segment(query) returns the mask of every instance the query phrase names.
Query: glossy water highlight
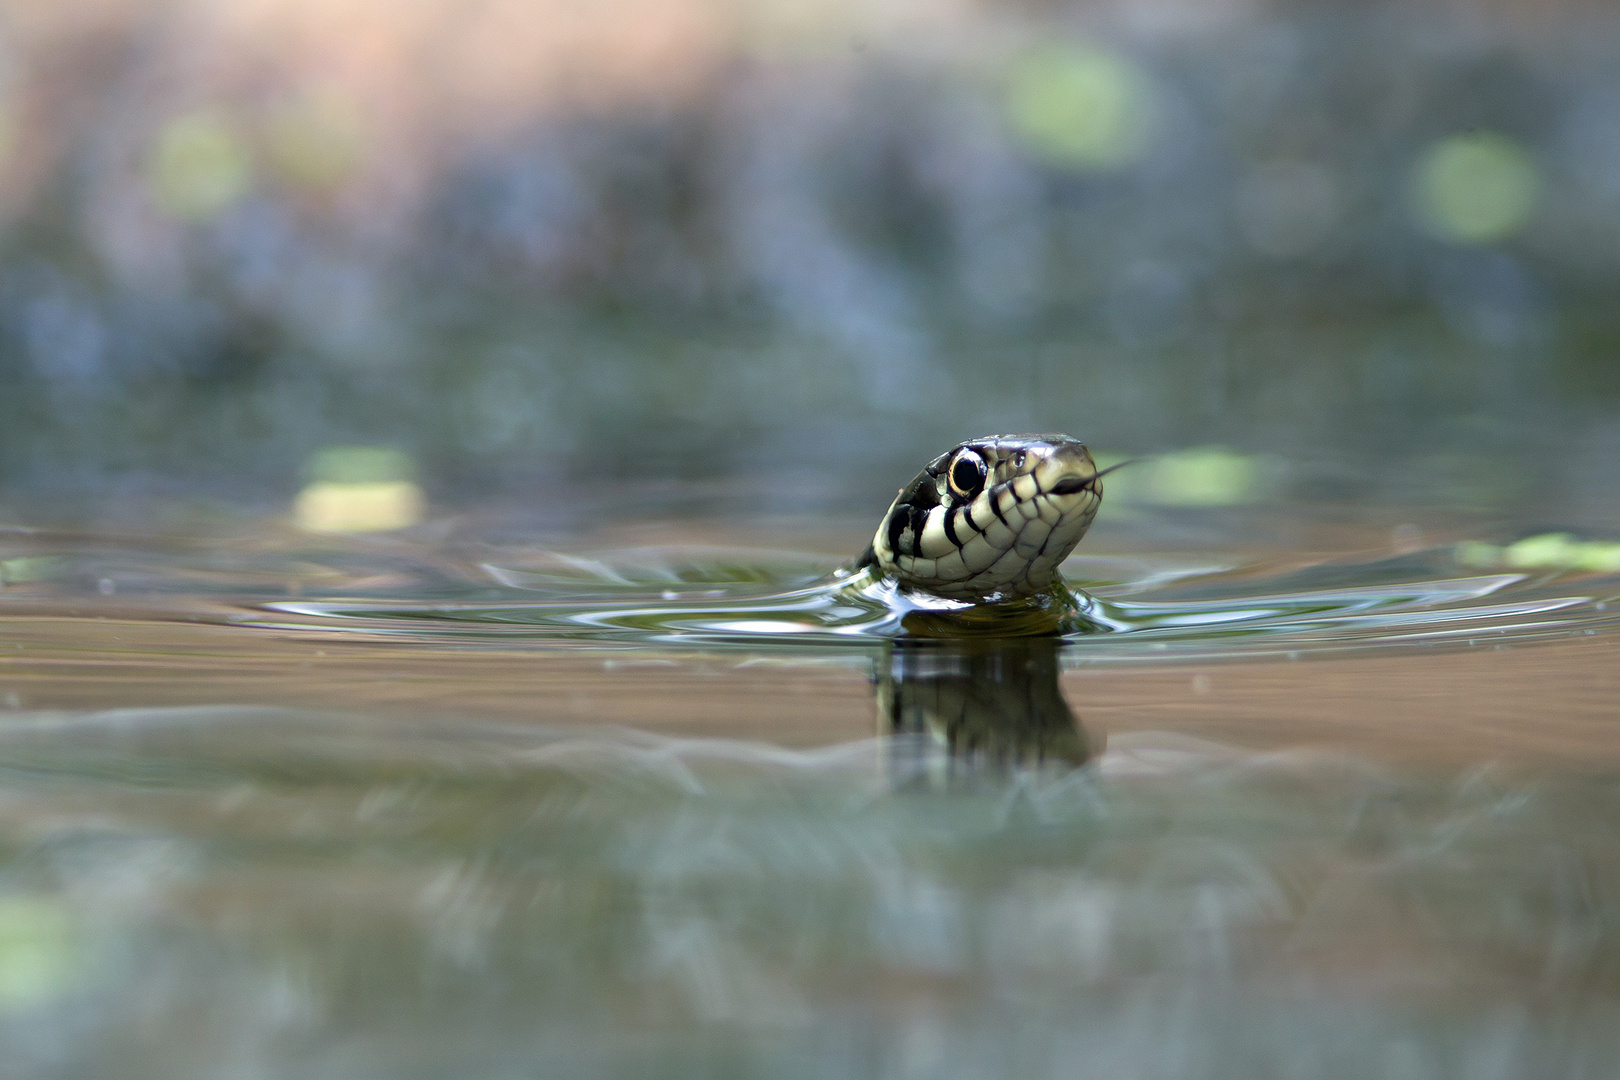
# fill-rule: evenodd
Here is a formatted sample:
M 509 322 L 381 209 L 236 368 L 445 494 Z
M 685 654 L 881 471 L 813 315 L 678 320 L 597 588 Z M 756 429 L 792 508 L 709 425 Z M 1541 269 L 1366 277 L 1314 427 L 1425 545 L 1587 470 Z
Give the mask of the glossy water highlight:
M 749 562 L 746 555 L 647 550 L 584 558 L 551 555 L 541 566 L 512 567 L 486 563 L 481 569 L 512 598 L 418 602 L 391 599 L 274 601 L 232 620 L 256 626 L 319 627 L 437 639 L 517 639 L 695 646 L 857 646 L 904 634 L 1012 636 L 1055 632 L 1084 643 L 1084 656 L 1118 659 L 1211 653 L 1280 654 L 1397 645 L 1502 642 L 1591 632 L 1620 622 L 1620 575 L 1549 571 L 1483 574 L 1459 562 L 1448 548 L 1391 559 L 1276 567 L 1119 558 L 1074 557 L 1064 567 L 1075 593 L 1003 612 L 908 596 L 868 571 L 819 573 L 814 563 Z

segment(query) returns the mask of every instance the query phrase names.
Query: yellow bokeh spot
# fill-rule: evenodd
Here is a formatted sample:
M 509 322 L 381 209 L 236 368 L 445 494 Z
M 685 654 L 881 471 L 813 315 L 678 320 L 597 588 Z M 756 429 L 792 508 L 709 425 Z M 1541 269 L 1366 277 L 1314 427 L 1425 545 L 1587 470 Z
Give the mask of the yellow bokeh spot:
M 331 446 L 314 453 L 305 469 L 310 481 L 295 499 L 294 518 L 301 527 L 318 532 L 365 532 L 401 529 L 422 521 L 427 504 L 422 490 L 414 481 L 414 464 L 405 452 L 389 447 L 367 446 Z
M 152 148 L 147 171 L 149 190 L 158 207 L 171 217 L 182 220 L 208 220 L 245 195 L 251 180 L 251 161 L 248 146 L 223 114 L 208 109 L 171 120 L 160 132 Z
M 347 98 L 332 93 L 309 93 L 288 101 L 271 111 L 264 126 L 264 146 L 267 162 L 277 175 L 294 186 L 317 191 L 336 189 L 348 180 L 359 164 L 364 134 L 361 113 Z
M 1013 132 L 1031 149 L 1054 162 L 1082 171 L 1104 171 L 1121 167 L 1139 158 L 1149 143 L 1152 124 L 1152 87 L 1146 74 L 1130 60 L 1097 48 L 1077 45 L 1051 46 L 1035 50 L 1016 60 L 1009 73 L 1005 106 Z
M 365 532 L 394 530 L 414 525 L 422 519 L 425 509 L 425 498 L 419 486 L 410 481 L 393 481 L 346 483 L 317 481 L 308 485 L 299 493 L 294 506 L 295 519 L 301 527 L 318 532 Z
M 43 899 L 12 897 L 0 901 L 0 1009 L 18 1009 L 48 1000 L 71 988 L 81 975 L 84 957 L 72 918 L 60 904 Z
M 1486 243 L 1511 236 L 1525 225 L 1533 212 L 1540 184 L 1539 172 L 1531 154 L 1516 141 L 1497 133 L 1477 132 L 1451 136 L 1434 144 L 1423 157 L 1416 174 L 1415 199 L 1417 212 L 1424 226 L 1437 235 L 1456 242 L 1470 244 Z

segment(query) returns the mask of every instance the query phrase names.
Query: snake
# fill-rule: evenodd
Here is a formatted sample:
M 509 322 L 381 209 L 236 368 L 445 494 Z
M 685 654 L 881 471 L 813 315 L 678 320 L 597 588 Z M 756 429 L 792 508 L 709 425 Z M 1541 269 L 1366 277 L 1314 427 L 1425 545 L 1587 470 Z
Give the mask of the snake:
M 856 567 L 873 568 L 906 592 L 974 603 L 994 603 L 1036 597 L 1062 585 L 1058 567 L 1086 534 L 1098 510 L 1103 492 L 1100 478 L 1115 467 L 1099 471 L 1085 444 L 1064 434 L 991 435 L 966 441 L 933 459 L 894 499 Z

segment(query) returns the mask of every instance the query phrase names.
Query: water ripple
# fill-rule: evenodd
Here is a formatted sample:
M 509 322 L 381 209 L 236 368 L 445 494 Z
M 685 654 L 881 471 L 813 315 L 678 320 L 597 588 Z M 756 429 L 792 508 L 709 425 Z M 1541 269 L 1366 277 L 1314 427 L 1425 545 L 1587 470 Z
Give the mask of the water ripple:
M 915 631 L 914 617 L 979 617 L 974 632 L 1013 635 L 1047 630 L 1051 612 L 1012 614 L 1001 621 L 955 604 L 911 598 L 866 574 L 831 573 L 781 555 L 717 559 L 713 552 L 668 550 L 586 560 L 559 557 L 540 570 L 485 565 L 484 570 L 511 598 L 422 601 L 381 598 L 283 600 L 255 605 L 232 621 L 263 627 L 340 630 L 390 637 L 510 642 L 524 640 L 648 646 L 860 646 Z M 1284 653 L 1378 646 L 1519 640 L 1595 632 L 1613 627 L 1620 616 L 1608 601 L 1620 590 L 1615 576 L 1511 573 L 1459 575 L 1447 552 L 1435 551 L 1414 559 L 1319 564 L 1306 570 L 1161 564 L 1115 559 L 1074 558 L 1064 568 L 1076 588 L 1074 607 L 1050 624 L 1085 646 L 1071 655 L 1124 659 L 1240 652 Z

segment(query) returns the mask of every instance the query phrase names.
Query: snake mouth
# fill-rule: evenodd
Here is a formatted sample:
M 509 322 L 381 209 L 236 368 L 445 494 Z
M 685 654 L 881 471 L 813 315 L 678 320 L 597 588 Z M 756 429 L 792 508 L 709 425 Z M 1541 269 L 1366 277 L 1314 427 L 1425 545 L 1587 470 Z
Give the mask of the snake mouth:
M 1060 480 L 1049 489 L 1050 493 L 1060 495 L 1071 495 L 1086 491 L 1098 494 L 1096 482 L 1104 476 L 1126 465 L 1133 464 L 1133 459 L 1116 463 L 1106 468 L 1093 471 L 1089 476 L 1068 476 Z

